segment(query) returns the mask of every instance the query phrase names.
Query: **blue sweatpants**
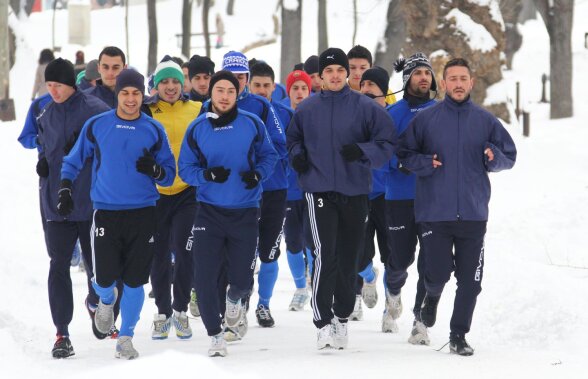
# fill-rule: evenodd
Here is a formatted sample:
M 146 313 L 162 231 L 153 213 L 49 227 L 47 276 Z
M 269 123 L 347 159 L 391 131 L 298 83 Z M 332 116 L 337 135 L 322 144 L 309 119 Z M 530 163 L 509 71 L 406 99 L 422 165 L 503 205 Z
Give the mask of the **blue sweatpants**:
M 222 274 L 226 269 L 229 285 L 228 296 L 234 300 L 244 298 L 249 294 L 255 265 L 257 243 L 259 208 L 227 209 L 201 202 L 197 211 L 194 223 L 194 241 L 192 245 L 195 284 L 202 320 L 209 336 L 215 335 L 221 332 L 222 317 L 219 295 L 225 288 L 219 288 L 219 280 L 221 281 Z
M 484 239 L 487 221 L 454 221 L 452 222 L 421 222 L 421 241 L 425 255 L 425 285 L 427 294 L 434 296 L 440 296 L 446 283 L 450 278 L 452 270 L 457 280 L 457 287 L 450 327 L 452 333 L 464 335 L 469 332 L 476 303 L 477 297 L 481 291 L 481 283 L 483 274 L 484 252 Z

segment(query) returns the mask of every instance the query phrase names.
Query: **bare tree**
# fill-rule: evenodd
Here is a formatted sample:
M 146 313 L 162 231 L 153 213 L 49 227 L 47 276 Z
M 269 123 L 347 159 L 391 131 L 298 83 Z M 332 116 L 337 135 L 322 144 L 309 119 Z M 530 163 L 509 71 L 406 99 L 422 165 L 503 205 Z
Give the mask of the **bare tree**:
M 227 9 L 226 11 L 227 15 L 233 15 L 234 13 L 234 4 L 235 0 L 229 0 L 227 4 Z
M 384 68 L 389 72 L 393 72 L 393 63 L 397 58 L 400 52 L 406 38 L 406 26 L 401 7 L 401 0 L 390 0 L 387 15 L 387 24 L 384 36 L 383 43 L 378 41 L 375 57 L 375 64 Z
M 318 53 L 320 53 L 328 48 L 328 34 L 326 9 L 327 5 L 327 0 L 318 0 Z
M 357 0 L 353 0 L 353 24 L 354 26 L 353 31 L 352 42 L 352 46 L 355 46 L 356 44 L 357 26 Z
M 150 74 L 155 70 L 157 63 L 157 58 L 158 38 L 156 16 L 156 0 L 147 0 L 147 11 L 148 23 L 149 37 L 148 60 L 148 66 L 147 70 Z
M 291 71 L 294 65 L 301 62 L 301 35 L 302 31 L 301 27 L 302 15 L 302 0 L 297 0 L 298 5 L 296 9 L 291 10 L 284 7 L 282 2 L 282 19 L 281 58 L 280 77 L 283 81 Z
M 206 56 L 210 57 L 211 53 L 210 35 L 209 24 L 209 13 L 211 0 L 203 0 L 202 18 L 203 32 L 205 42 Z
M 545 23 L 550 39 L 550 115 L 551 119 L 565 118 L 573 116 L 572 86 L 572 60 L 571 35 L 573 20 L 574 0 L 535 0 L 535 4 Z
M 191 22 L 192 16 L 193 0 L 183 0 L 182 9 L 182 44 L 181 51 L 183 55 L 189 59 L 190 57 L 191 35 Z

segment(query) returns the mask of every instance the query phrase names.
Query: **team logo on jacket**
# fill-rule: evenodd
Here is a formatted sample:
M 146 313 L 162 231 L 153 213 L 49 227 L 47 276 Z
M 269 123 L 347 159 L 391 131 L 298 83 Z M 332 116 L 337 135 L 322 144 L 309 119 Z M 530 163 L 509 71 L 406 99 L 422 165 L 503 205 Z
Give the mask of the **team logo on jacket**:
M 212 129 L 216 132 L 220 131 L 224 131 L 228 130 L 233 129 L 233 125 L 228 125 L 224 126 L 215 128 Z
M 135 126 L 127 125 L 123 125 L 117 124 L 116 127 L 118 129 L 134 130 L 136 129 Z
M 154 113 L 163 113 L 163 111 L 158 107 L 155 111 Z
M 154 236 L 152 235 L 148 242 L 149 243 L 154 243 Z
M 424 238 L 432 234 L 432 233 L 431 229 L 430 231 L 428 231 L 424 233 L 422 233 L 421 237 Z

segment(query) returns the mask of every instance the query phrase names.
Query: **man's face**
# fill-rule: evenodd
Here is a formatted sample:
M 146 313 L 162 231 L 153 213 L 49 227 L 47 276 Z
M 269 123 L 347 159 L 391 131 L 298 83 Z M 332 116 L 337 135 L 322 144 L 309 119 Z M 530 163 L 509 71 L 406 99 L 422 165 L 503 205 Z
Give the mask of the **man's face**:
M 189 71 L 187 67 L 183 67 L 182 70 L 184 78 L 184 92 L 190 92 L 192 87 L 191 83 L 189 79 Z
M 369 94 L 374 96 L 374 101 L 383 106 L 387 105 L 386 104 L 384 95 L 382 91 L 376 83 L 370 80 L 364 80 L 361 84 L 360 92 L 363 94 Z
M 121 118 L 129 120 L 138 118 L 140 114 L 140 108 L 142 104 L 143 97 L 143 93 L 138 89 L 134 87 L 125 87 L 119 91 L 117 98 L 118 100 L 117 113 Z
M 126 66 L 123 62 L 122 57 L 118 56 L 114 56 L 114 57 L 103 54 L 99 62 L 98 68 L 98 72 L 100 73 L 103 84 L 108 87 L 113 88 L 115 87 L 117 77 L 120 73 Z
M 210 75 L 203 73 L 198 73 L 190 80 L 192 87 L 193 90 L 202 96 L 207 96 L 211 77 Z
M 418 67 L 414 69 L 409 82 L 408 89 L 409 94 L 420 97 L 422 97 L 429 94 L 433 78 L 430 70 L 424 67 Z
M 249 86 L 251 93 L 261 96 L 265 98 L 269 101 L 271 101 L 271 97 L 273 92 L 275 88 L 275 84 L 271 77 L 267 76 L 253 76 L 250 81 Z
M 370 65 L 367 59 L 361 58 L 353 58 L 349 60 L 349 70 L 350 68 L 349 83 L 350 87 L 355 90 L 360 90 L 360 81 L 363 74 L 366 70 L 370 68 Z
M 459 102 L 465 100 L 469 95 L 473 87 L 473 80 L 467 67 L 459 66 L 452 66 L 445 70 L 443 83 L 447 94 L 449 96 L 454 100 Z
M 239 89 L 238 93 L 241 94 L 245 89 L 247 85 L 248 81 L 248 74 L 244 73 L 237 73 L 239 74 L 234 74 L 234 75 L 237 79 L 239 83 Z
M 180 97 L 182 93 L 182 83 L 175 78 L 165 78 L 158 83 L 157 89 L 160 98 L 165 101 L 171 104 L 175 103 Z
M 69 86 L 58 82 L 48 81 L 46 84 L 47 89 L 52 99 L 55 103 L 62 103 L 66 101 L 75 91 L 74 87 Z
M 235 106 L 237 98 L 237 90 L 232 83 L 227 80 L 219 80 L 215 85 L 212 90 L 211 95 L 211 101 L 213 110 L 220 114 L 223 114 L 227 112 Z
M 312 91 L 316 93 L 316 92 L 320 92 L 322 85 L 322 80 L 319 74 L 317 73 L 312 73 L 314 74 L 310 74 L 311 80 Z
M 290 101 L 293 108 L 297 107 L 302 101 L 310 95 L 310 90 L 307 84 L 302 80 L 298 80 L 291 85 L 290 91 L 288 95 L 290 97 Z
M 345 86 L 346 82 L 347 71 L 344 66 L 333 64 L 328 66 L 323 70 L 322 74 L 322 78 L 324 86 L 327 90 L 332 91 L 339 91 Z

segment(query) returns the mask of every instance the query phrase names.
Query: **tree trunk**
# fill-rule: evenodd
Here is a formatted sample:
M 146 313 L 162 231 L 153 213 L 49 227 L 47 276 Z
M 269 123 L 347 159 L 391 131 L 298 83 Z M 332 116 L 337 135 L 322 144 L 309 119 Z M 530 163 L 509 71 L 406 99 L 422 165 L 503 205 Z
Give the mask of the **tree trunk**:
M 227 11 L 226 9 L 227 15 L 233 15 L 234 13 L 234 0 L 229 0 L 227 4 Z
M 203 3 L 202 17 L 203 33 L 205 42 L 206 56 L 210 57 L 211 55 L 210 35 L 209 28 L 209 20 L 210 0 L 204 0 Z
M 564 118 L 573 116 L 572 86 L 572 62 L 571 35 L 573 20 L 573 0 L 536 0 L 535 4 L 545 23 L 550 39 L 550 118 L 555 119 Z M 548 5 L 553 4 L 552 8 Z
M 385 68 L 388 72 L 393 73 L 393 62 L 397 59 L 406 38 L 406 26 L 401 7 L 401 0 L 390 0 L 387 15 L 387 25 L 383 40 L 385 42 L 378 42 L 375 56 L 375 64 Z
M 318 54 L 327 49 L 328 47 L 328 34 L 326 9 L 327 5 L 327 0 L 318 0 Z
M 149 37 L 148 60 L 148 67 L 147 69 L 148 73 L 153 73 L 156 67 L 157 63 L 158 36 L 157 30 L 156 13 L 156 0 L 147 0 L 147 9 L 148 23 Z
M 280 79 L 283 81 L 292 70 L 295 64 L 301 63 L 301 37 L 302 31 L 301 27 L 302 15 L 302 0 L 297 0 L 298 6 L 295 10 L 290 10 L 282 6 L 282 12 L 281 55 Z
M 184 56 L 188 59 L 190 58 L 191 34 L 191 21 L 193 0 L 183 0 L 182 13 L 182 46 L 181 51 Z
M 355 46 L 356 44 L 357 26 L 357 0 L 353 0 L 353 31 L 352 42 L 352 46 Z

